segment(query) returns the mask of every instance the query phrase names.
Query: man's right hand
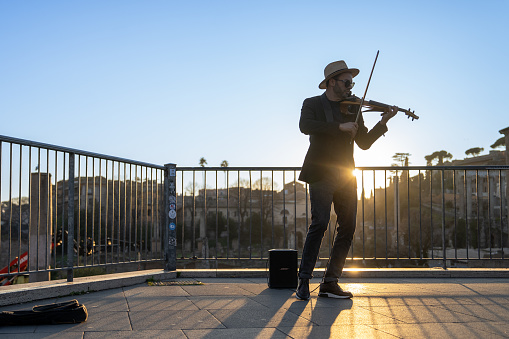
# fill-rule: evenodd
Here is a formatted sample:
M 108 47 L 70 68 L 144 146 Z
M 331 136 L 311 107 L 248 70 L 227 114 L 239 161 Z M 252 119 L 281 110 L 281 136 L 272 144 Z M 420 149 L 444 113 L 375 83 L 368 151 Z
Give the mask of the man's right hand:
M 351 137 L 351 139 L 354 139 L 357 132 L 358 126 L 358 124 L 354 122 L 348 122 L 339 125 L 339 129 L 344 132 L 349 133 Z

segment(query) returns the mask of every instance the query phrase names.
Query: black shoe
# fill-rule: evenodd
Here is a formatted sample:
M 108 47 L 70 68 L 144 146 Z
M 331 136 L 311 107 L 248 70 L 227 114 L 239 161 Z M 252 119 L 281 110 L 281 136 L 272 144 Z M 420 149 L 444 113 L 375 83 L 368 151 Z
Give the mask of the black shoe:
M 298 286 L 296 292 L 296 298 L 302 300 L 307 300 L 310 298 L 309 283 L 309 279 L 303 279 L 299 278 L 299 281 Z
M 321 283 L 320 286 L 320 290 L 318 296 L 322 297 L 337 298 L 344 299 L 348 299 L 353 297 L 353 294 L 351 292 L 342 290 L 340 286 L 335 282 L 329 282 L 327 283 Z

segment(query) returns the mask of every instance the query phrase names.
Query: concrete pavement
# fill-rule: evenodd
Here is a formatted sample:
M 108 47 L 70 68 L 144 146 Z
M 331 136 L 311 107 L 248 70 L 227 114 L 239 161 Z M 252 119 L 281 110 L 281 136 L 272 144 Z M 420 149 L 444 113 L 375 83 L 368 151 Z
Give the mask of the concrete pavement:
M 268 289 L 266 278 L 259 277 L 227 278 L 213 277 L 178 277 L 165 277 L 174 285 L 150 286 L 145 282 L 139 282 L 88 293 L 75 292 L 69 295 L 0 307 L 0 311 L 30 308 L 35 305 L 76 299 L 87 307 L 89 315 L 87 322 L 81 324 L 7 327 L 0 327 L 0 337 L 11 338 L 228 338 L 411 338 L 419 337 L 438 338 L 509 338 L 509 278 L 439 278 L 428 277 L 414 278 L 342 278 L 341 285 L 356 296 L 351 300 L 337 300 L 317 297 L 318 290 L 314 291 L 309 301 L 298 301 L 292 289 Z M 319 277 L 311 281 L 312 289 L 319 285 Z M 193 285 L 197 280 L 203 285 Z

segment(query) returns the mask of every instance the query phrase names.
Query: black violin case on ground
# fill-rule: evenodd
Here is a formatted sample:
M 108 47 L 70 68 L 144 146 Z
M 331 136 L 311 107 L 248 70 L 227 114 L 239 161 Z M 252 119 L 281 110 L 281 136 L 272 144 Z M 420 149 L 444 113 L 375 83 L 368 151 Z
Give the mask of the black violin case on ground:
M 34 325 L 51 324 L 71 324 L 85 322 L 88 317 L 87 308 L 76 300 L 65 301 L 65 302 L 34 306 L 31 310 L 6 311 L 0 312 L 0 326 Z

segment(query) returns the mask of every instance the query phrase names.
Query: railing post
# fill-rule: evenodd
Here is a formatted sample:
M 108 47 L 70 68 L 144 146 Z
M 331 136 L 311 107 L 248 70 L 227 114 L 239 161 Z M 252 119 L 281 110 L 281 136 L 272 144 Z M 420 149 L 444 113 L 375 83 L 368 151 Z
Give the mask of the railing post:
M 73 279 L 74 251 L 74 183 L 75 161 L 75 153 L 69 153 L 69 162 L 68 185 L 68 206 L 67 210 L 68 214 L 68 226 L 67 249 L 67 281 L 72 283 Z
M 176 235 L 176 205 L 177 201 L 176 192 L 176 164 L 165 164 L 164 193 L 165 215 L 166 225 L 164 234 L 165 254 L 165 271 L 176 271 L 176 246 L 177 242 Z

